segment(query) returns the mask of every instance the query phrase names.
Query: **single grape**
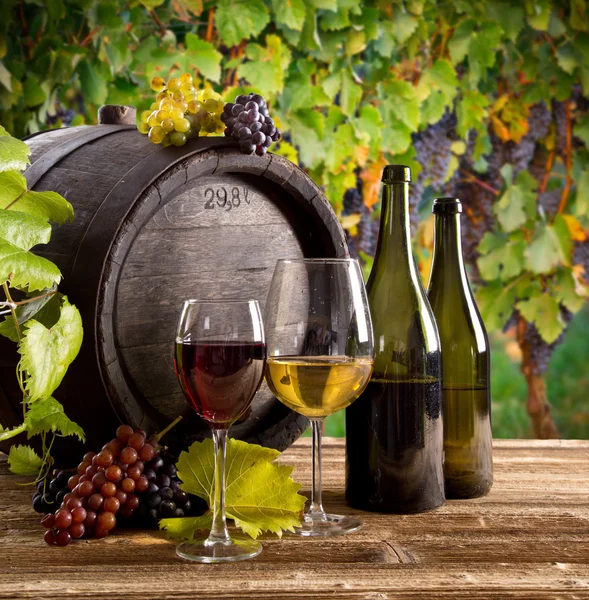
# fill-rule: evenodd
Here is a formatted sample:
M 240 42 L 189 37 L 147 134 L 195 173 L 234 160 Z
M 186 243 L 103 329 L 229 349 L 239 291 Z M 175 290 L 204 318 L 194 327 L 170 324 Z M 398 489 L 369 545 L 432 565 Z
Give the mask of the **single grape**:
M 97 457 L 97 465 L 101 467 L 106 468 L 112 465 L 114 461 L 114 457 L 112 452 L 108 450 L 102 450 Z
M 215 96 L 215 92 L 210 88 L 206 88 L 203 92 L 202 96 L 205 101 L 214 97 Z
M 93 510 L 89 510 L 86 515 L 86 519 L 84 520 L 84 524 L 86 528 L 90 528 L 94 527 L 97 519 L 97 512 Z
M 170 500 L 166 500 L 161 502 L 160 511 L 160 515 L 164 518 L 168 518 L 173 517 L 176 510 L 176 504 Z
M 252 101 L 256 103 L 259 107 L 265 107 L 266 105 L 266 103 L 262 96 L 258 94 L 256 94 L 252 97 Z
M 128 446 L 122 450 L 120 457 L 120 461 L 126 465 L 130 465 L 136 462 L 138 457 L 138 453 L 136 449 Z
M 85 533 L 85 527 L 83 523 L 79 522 L 75 522 L 69 527 L 68 531 L 72 539 L 78 539 L 82 537 Z
M 122 476 L 122 472 L 121 468 L 117 465 L 112 465 L 106 469 L 105 474 L 106 479 L 112 482 L 117 482 L 121 480 Z
M 152 112 L 158 109 L 158 107 L 159 107 L 157 102 L 154 102 L 150 105 L 150 109 Z
M 162 90 L 164 91 L 159 92 L 156 97 L 156 103 L 161 103 L 161 101 L 169 97 L 168 93 L 166 90 Z
M 164 80 L 161 76 L 156 76 L 152 78 L 151 83 L 151 88 L 153 91 L 160 92 L 165 88 L 166 84 Z
M 50 513 L 45 516 L 41 521 L 42 526 L 47 529 L 52 529 L 55 525 L 55 515 Z
M 260 131 L 255 132 L 257 133 L 252 134 L 252 142 L 257 145 L 260 145 L 264 143 L 266 139 L 266 136 Z
M 248 140 L 240 142 L 240 151 L 245 154 L 250 154 L 254 152 L 256 147 Z
M 117 498 L 113 496 L 105 499 L 103 507 L 103 510 L 108 512 L 115 513 L 119 510 L 120 506 L 120 502 Z
M 163 501 L 164 500 L 169 500 L 173 499 L 174 495 L 174 494 L 173 490 L 169 487 L 165 487 L 160 489 L 159 493 Z
M 188 112 L 192 114 L 195 114 L 202 109 L 202 105 L 200 102 L 196 101 L 192 101 L 188 103 Z
M 92 464 L 92 461 L 86 462 L 88 461 L 83 461 L 78 465 L 77 469 L 77 473 L 80 475 L 84 474 L 85 470 Z
M 85 497 L 89 496 L 93 493 L 94 489 L 94 487 L 91 481 L 84 481 L 83 483 L 79 484 L 78 488 L 78 493 L 80 497 Z
M 120 489 L 118 489 L 114 497 L 114 498 L 118 499 L 121 505 L 125 504 L 127 499 L 127 493 Z
M 136 431 L 129 439 L 127 443 L 128 446 L 137 450 L 141 449 L 145 443 L 146 437 L 145 433 L 143 432 Z
M 65 529 L 60 529 L 55 535 L 55 545 L 62 547 L 69 545 L 72 539 L 70 533 Z
M 168 83 L 167 87 L 169 91 L 174 92 L 178 90 L 181 86 L 181 82 L 176 78 L 171 78 Z
M 71 498 L 78 497 L 77 495 L 72 492 L 71 492 L 67 494 L 66 494 L 63 500 L 64 503 L 67 503 Z
M 162 501 L 162 499 L 159 493 L 155 492 L 150 494 L 149 494 L 147 498 L 147 506 L 150 508 L 156 508 Z
M 96 489 L 97 489 L 103 486 L 107 481 L 106 477 L 104 472 L 98 472 L 92 479 L 92 483 L 95 488 Z
M 148 134 L 149 130 L 149 125 L 148 127 L 147 123 L 140 123 L 138 126 L 138 131 L 142 134 Z
M 160 144 L 165 136 L 165 133 L 161 127 L 162 126 L 151 127 L 148 136 L 150 141 L 155 144 Z
M 186 84 L 193 85 L 193 82 L 194 84 L 193 78 L 189 73 L 185 72 L 178 78 L 181 85 L 188 85 Z
M 170 97 L 165 97 L 167 98 L 162 99 L 159 104 L 159 110 L 164 110 L 168 112 L 172 111 L 175 107 L 174 103 Z M 122 442 L 126 443 L 127 439 L 121 439 Z M 131 429 L 130 426 L 129 429 Z
M 107 482 L 101 487 L 100 492 L 105 499 L 111 497 L 115 495 L 117 490 L 117 486 L 112 482 Z
M 240 127 L 238 135 L 239 139 L 245 139 L 250 138 L 252 137 L 252 133 L 250 129 L 246 126 L 247 127 Z
M 257 147 L 256 145 L 255 151 L 256 155 L 260 156 L 264 156 L 266 153 L 267 149 L 263 146 L 258 145 Z
M 55 545 L 56 541 L 54 532 L 50 529 L 45 532 L 44 537 L 44 541 L 49 545 Z
M 174 120 L 174 127 L 176 131 L 181 133 L 185 133 L 190 129 L 191 125 L 190 121 L 185 118 L 182 118 Z M 143 445 L 142 443 L 137 449 L 140 449 Z
M 177 506 L 184 506 L 189 500 L 189 498 L 188 494 L 184 491 L 180 489 L 180 490 L 174 492 L 174 501 L 176 502 Z
M 181 132 L 177 131 L 174 131 L 174 132 L 170 134 L 170 140 L 173 145 L 177 146 L 181 146 L 185 145 L 187 140 L 187 136 L 186 133 Z
M 139 492 L 144 492 L 148 489 L 149 485 L 149 482 L 145 476 L 141 476 L 135 483 L 135 487 L 138 493 Z
M 80 476 L 78 475 L 74 475 L 68 479 L 67 487 L 71 490 L 72 490 L 78 485 Z
M 109 531 L 113 529 L 116 525 L 116 519 L 115 515 L 111 512 L 101 512 L 98 516 L 96 524 L 96 529 L 100 529 L 105 531 Z
M 85 521 L 87 515 L 87 511 L 82 507 L 78 507 L 74 509 L 73 509 L 71 513 L 73 523 L 81 523 Z
M 248 99 L 248 97 L 244 95 L 238 95 L 235 99 L 235 103 L 237 104 L 244 105 L 247 103 Z
M 135 481 L 128 477 L 124 479 L 123 479 L 120 485 L 121 489 L 126 493 L 130 493 L 134 491 L 135 487 Z
M 141 471 L 137 465 L 136 462 L 135 464 L 128 467 L 127 472 L 127 477 L 133 480 L 137 480 L 141 475 Z
M 55 527 L 62 529 L 67 529 L 72 522 L 72 514 L 66 509 L 59 509 L 55 514 Z
M 117 457 L 124 446 L 123 442 L 117 438 L 115 438 L 103 446 L 102 450 L 108 450 L 112 452 L 114 457 Z
M 72 511 L 77 508 L 82 506 L 82 500 L 79 498 L 70 498 L 67 503 L 65 503 L 67 510 Z
M 88 508 L 93 511 L 97 511 L 101 510 L 104 502 L 104 496 L 99 493 L 93 493 L 88 499 Z

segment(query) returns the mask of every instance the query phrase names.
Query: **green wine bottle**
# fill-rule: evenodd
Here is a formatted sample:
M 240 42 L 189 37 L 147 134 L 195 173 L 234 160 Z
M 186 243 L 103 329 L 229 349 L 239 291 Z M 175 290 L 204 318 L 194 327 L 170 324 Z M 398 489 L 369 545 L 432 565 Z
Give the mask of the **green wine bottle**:
M 413 513 L 435 508 L 444 503 L 442 401 L 440 344 L 435 320 L 417 271 L 411 248 L 408 199 L 410 175 L 409 166 L 390 165 L 384 168 L 380 230 L 375 259 L 367 286 L 374 331 L 375 349 L 374 369 L 370 382 L 360 397 L 346 409 L 347 466 L 346 471 L 346 498 L 350 505 L 361 509 L 397 513 Z
M 445 460 L 444 464 L 445 490 L 448 498 L 475 498 L 487 494 L 491 487 L 493 479 L 491 418 L 490 411 L 490 352 L 487 334 L 470 288 L 462 256 L 460 218 L 462 207 L 460 200 L 453 198 L 436 198 L 433 205 L 435 217 L 434 251 L 428 291 L 429 300 L 437 321 L 442 346 L 444 437 Z

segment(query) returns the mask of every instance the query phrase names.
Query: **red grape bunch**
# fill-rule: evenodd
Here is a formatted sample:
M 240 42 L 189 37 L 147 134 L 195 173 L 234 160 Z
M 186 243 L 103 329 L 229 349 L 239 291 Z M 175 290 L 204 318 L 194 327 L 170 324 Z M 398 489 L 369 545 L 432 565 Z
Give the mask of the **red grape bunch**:
M 273 120 L 270 116 L 265 100 L 258 94 L 251 93 L 247 96 L 243 95 L 236 96 L 235 103 L 226 103 L 220 118 L 226 125 L 225 136 L 239 140 L 240 150 L 243 154 L 251 154 L 255 152 L 258 156 L 263 156 L 272 143 L 281 140 L 281 133 L 276 127 Z
M 143 473 L 146 462 L 151 461 L 160 453 L 158 445 L 147 440 L 145 432 L 123 424 L 116 431 L 117 437 L 105 445 L 99 453 L 90 452 L 84 455 L 83 460 L 77 467 L 77 474 L 71 476 L 67 484 L 70 491 L 64 497 L 60 508 L 53 514 L 47 514 L 41 522 L 47 530 L 44 539 L 50 545 L 66 546 L 74 539 L 85 537 L 105 538 L 117 525 L 117 514 L 128 520 L 139 507 L 140 501 L 138 494 L 147 491 L 150 482 Z

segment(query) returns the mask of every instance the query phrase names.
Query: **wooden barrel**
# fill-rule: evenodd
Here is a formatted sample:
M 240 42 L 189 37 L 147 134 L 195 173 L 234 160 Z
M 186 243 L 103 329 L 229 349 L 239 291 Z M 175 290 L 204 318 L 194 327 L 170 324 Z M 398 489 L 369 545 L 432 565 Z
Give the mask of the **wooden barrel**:
M 288 257 L 343 257 L 348 255 L 344 235 L 336 216 L 321 191 L 305 173 L 283 157 L 269 153 L 263 157 L 241 155 L 234 143 L 224 138 L 200 138 L 181 148 L 154 146 L 132 126 L 104 124 L 93 127 L 79 127 L 49 131 L 28 139 L 33 162 L 25 174 L 31 189 L 58 191 L 74 205 L 75 222 L 54 228 L 51 242 L 38 252 L 58 264 L 64 277 L 60 289 L 80 310 L 85 328 L 82 349 L 56 393 L 69 416 L 85 428 L 90 446 L 96 448 L 111 437 L 119 419 L 150 431 L 158 431 L 181 413 L 185 417 L 168 441 L 179 445 L 207 435 L 209 429 L 186 405 L 174 375 L 172 356 L 175 328 L 182 301 L 187 298 L 256 298 L 264 305 L 276 259 Z M 250 415 L 231 430 L 233 436 L 284 450 L 307 427 L 307 420 L 283 406 L 264 385 L 254 400 Z M 7 427 L 19 422 L 21 399 L 14 372 L 17 357 L 13 343 L 0 341 L 0 423 Z

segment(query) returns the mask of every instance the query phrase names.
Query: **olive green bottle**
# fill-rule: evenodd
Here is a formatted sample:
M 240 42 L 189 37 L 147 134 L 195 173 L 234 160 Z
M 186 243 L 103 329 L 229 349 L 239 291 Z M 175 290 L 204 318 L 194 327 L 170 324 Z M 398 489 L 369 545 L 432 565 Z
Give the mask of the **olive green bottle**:
M 390 165 L 384 168 L 380 228 L 376 253 L 367 288 L 374 332 L 375 354 L 373 373 L 369 384 L 359 398 L 346 409 L 346 499 L 353 507 L 382 512 L 413 513 L 435 508 L 444 503 L 442 401 L 440 344 L 435 321 L 413 258 L 409 222 L 409 196 L 410 168 L 399 165 Z
M 474 498 L 488 494 L 493 481 L 490 391 L 490 353 L 487 333 L 470 288 L 462 255 L 460 218 L 462 207 L 460 200 L 453 198 L 436 198 L 434 202 L 435 226 L 433 259 L 428 290 L 428 297 L 437 322 L 442 350 L 442 370 L 445 462 L 444 466 L 445 490 L 447 498 Z

